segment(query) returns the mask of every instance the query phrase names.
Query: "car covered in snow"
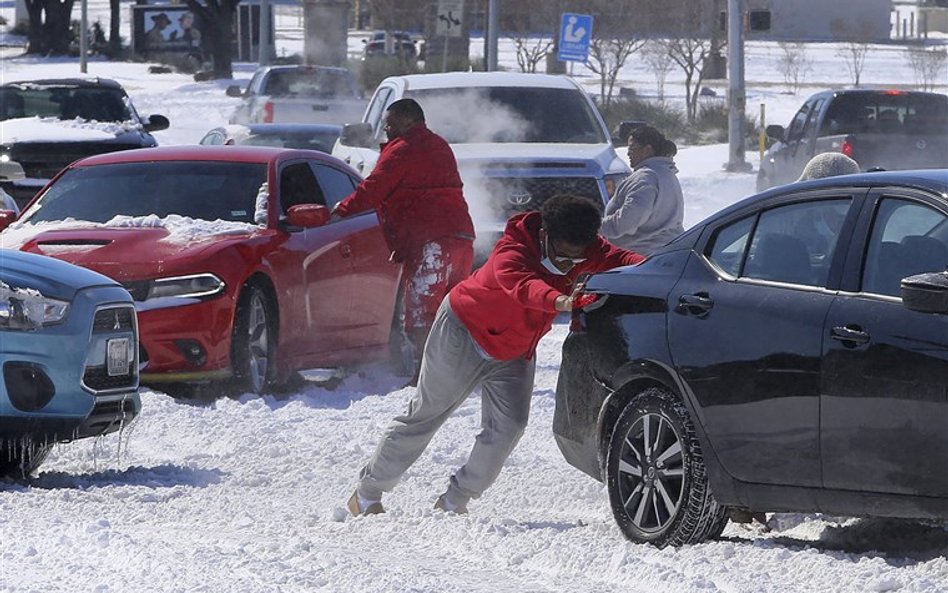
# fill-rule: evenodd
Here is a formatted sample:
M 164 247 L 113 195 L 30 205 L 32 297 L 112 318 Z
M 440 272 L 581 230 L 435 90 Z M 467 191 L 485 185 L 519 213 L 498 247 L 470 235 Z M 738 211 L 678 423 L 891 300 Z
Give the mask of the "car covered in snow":
M 128 292 L 115 281 L 97 273 L 49 257 L 6 250 L 0 256 L 0 366 L 3 376 L 0 386 L 0 476 L 21 477 L 32 473 L 44 460 L 53 444 L 115 432 L 133 420 L 140 412 L 141 404 L 138 393 L 139 372 L 137 355 L 138 335 L 134 305 Z
M 615 520 L 628 539 L 664 546 L 699 542 L 722 532 L 729 507 L 744 512 L 820 512 L 835 515 L 888 517 L 948 522 L 948 194 L 948 169 L 846 175 L 781 186 L 732 205 L 686 231 L 639 265 L 592 276 L 585 289 L 601 298 L 574 314 L 558 377 L 553 430 L 566 461 L 606 485 Z
M 457 159 L 467 201 L 476 226 L 478 259 L 483 259 L 500 236 L 510 215 L 539 208 L 548 198 L 564 192 L 586 197 L 602 210 L 618 183 L 631 173 L 628 164 L 617 154 L 606 126 L 594 102 L 576 81 L 566 76 L 504 72 L 453 72 L 388 77 L 379 84 L 360 122 L 346 125 L 333 153 L 367 176 L 378 161 L 379 144 L 385 141 L 384 120 L 387 107 L 397 100 L 412 97 L 424 109 L 427 126 L 447 140 Z
M 0 236 L 0 245 L 60 258 L 97 271 L 120 282 L 134 297 L 141 333 L 142 382 L 205 382 L 235 379 L 237 389 L 260 393 L 303 369 L 332 367 L 386 357 L 402 266 L 389 260 L 389 252 L 375 212 L 330 221 L 330 209 L 361 181 L 354 171 L 329 155 L 315 151 L 245 146 L 161 147 L 100 155 L 75 162 L 56 177 Z
M 0 85 L 0 160 L 20 163 L 26 178 L 2 178 L 0 185 L 22 207 L 57 173 L 70 163 L 82 157 L 115 151 L 156 146 L 157 142 L 150 132 L 169 128 L 169 120 L 161 115 L 139 116 L 123 87 L 112 79 L 93 78 L 89 79 L 51 79 L 11 82 Z

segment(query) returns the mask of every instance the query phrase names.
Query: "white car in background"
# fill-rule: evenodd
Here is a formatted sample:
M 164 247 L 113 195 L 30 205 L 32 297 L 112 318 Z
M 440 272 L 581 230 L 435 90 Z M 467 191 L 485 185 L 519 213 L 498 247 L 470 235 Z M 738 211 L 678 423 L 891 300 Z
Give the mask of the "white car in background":
M 361 123 L 346 125 L 332 152 L 366 176 L 372 171 L 378 158 L 379 144 L 387 139 L 383 130 L 385 111 L 393 101 L 413 97 L 424 109 L 428 126 L 449 142 L 457 158 L 464 185 L 464 192 L 478 231 L 478 254 L 482 259 L 499 237 L 510 214 L 538 209 L 548 198 L 564 192 L 586 197 L 602 209 L 617 184 L 631 172 L 628 166 L 616 153 L 606 126 L 594 102 L 579 84 L 567 76 L 502 72 L 455 72 L 388 77 L 382 81 L 370 100 Z

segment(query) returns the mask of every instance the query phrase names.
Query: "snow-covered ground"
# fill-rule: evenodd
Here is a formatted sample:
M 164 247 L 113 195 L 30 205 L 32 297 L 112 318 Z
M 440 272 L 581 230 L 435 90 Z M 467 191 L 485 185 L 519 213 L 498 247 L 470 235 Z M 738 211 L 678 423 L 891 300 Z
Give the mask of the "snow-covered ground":
M 403 410 L 410 391 L 381 364 L 356 369 L 339 383 L 312 383 L 282 399 L 251 397 L 194 402 L 174 400 L 160 391 L 143 389 L 143 415 L 121 434 L 57 447 L 36 478 L 26 481 L 0 481 L 0 591 L 50 593 L 235 592 L 464 592 L 787 593 L 948 592 L 948 531 L 940 527 L 806 515 L 775 515 L 769 533 L 730 524 L 720 541 L 665 551 L 626 542 L 611 520 L 605 487 L 564 463 L 551 434 L 555 384 L 566 326 L 563 318 L 540 344 L 531 423 L 495 486 L 471 505 L 469 516 L 446 515 L 431 508 L 451 474 L 464 461 L 479 429 L 479 398 L 473 396 L 451 418 L 386 502 L 386 515 L 352 519 L 343 508 L 359 472 L 389 420 Z M 148 64 L 91 61 L 88 74 L 112 77 L 124 85 L 143 114 L 161 113 L 171 118 L 171 129 L 156 134 L 161 144 L 194 143 L 211 127 L 224 123 L 238 101 L 223 94 L 230 81 L 196 82 L 183 74 L 147 74 Z M 808 46 L 813 67 L 801 92 L 788 95 L 777 65 L 779 47 L 752 43 L 747 52 L 748 106 L 766 102 L 769 120 L 785 124 L 809 92 L 849 83 L 833 44 Z M 724 173 L 727 146 L 682 147 L 677 159 L 687 203 L 686 226 L 754 191 L 754 173 Z M 912 85 L 902 46 L 874 46 L 866 62 L 864 80 L 877 85 Z M 1 63 L 3 80 L 79 75 L 78 60 L 13 57 L 8 53 Z M 622 83 L 645 95 L 654 91 L 654 79 L 635 59 L 622 73 Z M 302 46 L 291 18 L 282 21 L 277 50 L 292 53 Z M 240 84 L 248 81 L 254 64 L 236 64 L 235 77 Z M 500 63 L 516 68 L 511 44 L 503 42 Z M 672 75 L 667 87 L 672 100 L 682 97 L 681 82 Z M 595 89 L 596 80 L 579 67 L 573 73 Z M 92 0 L 90 13 L 101 14 L 107 2 Z M 0 14 L 11 17 L 12 3 L 0 1 Z M 362 45 L 355 36 L 349 46 L 356 53 Z M 749 152 L 746 159 L 757 168 L 757 154 Z

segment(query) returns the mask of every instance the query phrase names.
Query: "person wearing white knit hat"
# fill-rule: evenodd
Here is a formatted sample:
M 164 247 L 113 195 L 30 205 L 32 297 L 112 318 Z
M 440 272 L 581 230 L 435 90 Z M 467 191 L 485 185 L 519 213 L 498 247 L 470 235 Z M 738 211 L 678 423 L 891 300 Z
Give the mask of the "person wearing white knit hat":
M 856 161 L 842 153 L 836 152 L 828 152 L 815 155 L 806 165 L 800 177 L 797 181 L 803 181 L 848 174 L 860 173 L 860 169 L 859 165 Z

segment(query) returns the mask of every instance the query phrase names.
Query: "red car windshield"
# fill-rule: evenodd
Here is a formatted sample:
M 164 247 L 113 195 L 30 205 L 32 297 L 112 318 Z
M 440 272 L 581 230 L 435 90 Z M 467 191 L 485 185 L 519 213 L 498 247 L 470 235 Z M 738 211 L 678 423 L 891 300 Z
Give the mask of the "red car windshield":
M 266 165 L 253 163 L 199 162 L 168 161 L 160 162 L 115 164 L 73 169 L 66 172 L 24 214 L 21 220 L 32 223 L 73 219 L 103 223 L 119 216 L 145 216 L 154 214 L 162 218 L 172 214 L 197 219 L 253 223 L 258 190 L 266 178 Z

